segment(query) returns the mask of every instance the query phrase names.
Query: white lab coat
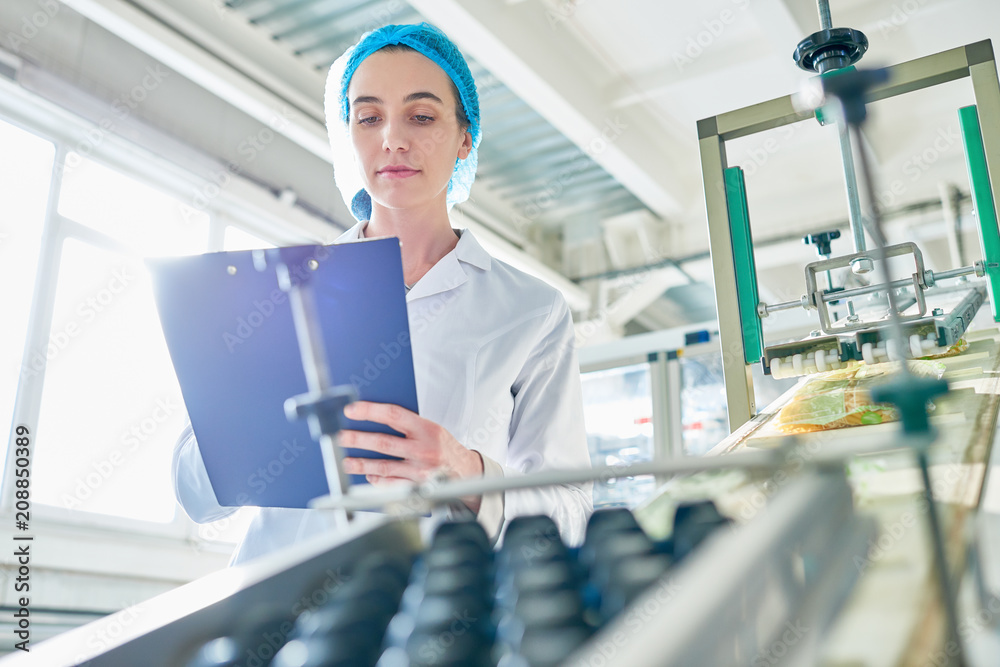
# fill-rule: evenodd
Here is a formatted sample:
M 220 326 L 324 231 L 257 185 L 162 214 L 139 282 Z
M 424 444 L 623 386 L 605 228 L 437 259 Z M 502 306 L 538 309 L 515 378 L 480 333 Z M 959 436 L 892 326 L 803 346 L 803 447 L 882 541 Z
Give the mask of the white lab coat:
M 552 287 L 491 257 L 465 229 L 456 247 L 425 274 L 406 295 L 420 415 L 445 427 L 459 442 L 483 455 L 486 476 L 514 475 L 541 470 L 590 467 L 571 314 L 561 294 Z M 521 515 L 548 514 L 556 521 L 567 544 L 582 543 L 586 520 L 593 509 L 590 483 L 526 490 L 484 497 L 478 518 L 491 535 L 498 536 L 507 520 Z M 261 508 L 233 559 L 234 565 L 333 528 L 327 514 L 317 510 Z M 177 499 L 194 522 L 216 521 L 235 510 L 217 505 L 194 435 L 186 428 L 175 448 L 173 470 Z M 361 222 L 339 238 L 338 242 L 358 240 L 362 227 Z

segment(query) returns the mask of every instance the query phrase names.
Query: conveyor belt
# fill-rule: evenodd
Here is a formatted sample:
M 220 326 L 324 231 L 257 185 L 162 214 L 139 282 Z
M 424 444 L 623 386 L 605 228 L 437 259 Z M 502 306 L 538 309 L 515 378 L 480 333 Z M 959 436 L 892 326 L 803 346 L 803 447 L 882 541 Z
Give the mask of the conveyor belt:
M 799 459 L 807 464 L 811 453 L 884 445 L 883 451 L 857 458 L 848 466 L 856 510 L 879 521 L 880 531 L 856 567 L 863 575 L 843 612 L 823 637 L 822 648 L 813 664 L 821 667 L 860 663 L 870 667 L 926 666 L 946 648 L 944 612 L 934 576 L 926 526 L 926 507 L 918 497 L 921 488 L 912 453 L 891 449 L 899 444 L 899 424 L 889 423 L 794 435 Z M 939 435 L 930 451 L 932 486 L 945 524 L 948 560 L 956 583 L 965 571 L 972 520 L 981 501 L 986 464 L 996 436 L 1000 389 L 1000 331 L 968 331 L 969 350 L 957 356 L 941 360 L 952 392 L 936 401 L 930 418 Z M 702 474 L 666 484 L 656 498 L 637 510 L 637 517 L 655 522 L 691 487 L 715 496 L 722 511 L 741 520 L 757 516 L 782 489 L 773 476 L 744 474 L 710 475 Z M 711 451 L 716 455 L 786 446 L 791 439 L 773 425 L 774 417 L 795 393 L 794 387 Z M 973 617 L 978 609 L 960 609 L 960 618 Z

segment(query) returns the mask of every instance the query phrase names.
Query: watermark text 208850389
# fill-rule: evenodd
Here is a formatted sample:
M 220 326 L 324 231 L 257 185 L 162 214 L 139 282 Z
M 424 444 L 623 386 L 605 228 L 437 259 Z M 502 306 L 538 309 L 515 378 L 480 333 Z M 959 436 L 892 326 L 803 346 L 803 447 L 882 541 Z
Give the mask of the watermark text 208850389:
M 13 581 L 16 601 L 13 623 L 15 637 L 21 641 L 15 641 L 15 647 L 24 651 L 29 651 L 30 632 L 30 617 L 28 592 L 30 591 L 30 542 L 33 538 L 27 535 L 14 533 L 14 565 L 17 569 Z M 14 488 L 15 528 L 23 533 L 28 530 L 30 519 L 30 432 L 27 426 L 20 425 L 15 428 Z

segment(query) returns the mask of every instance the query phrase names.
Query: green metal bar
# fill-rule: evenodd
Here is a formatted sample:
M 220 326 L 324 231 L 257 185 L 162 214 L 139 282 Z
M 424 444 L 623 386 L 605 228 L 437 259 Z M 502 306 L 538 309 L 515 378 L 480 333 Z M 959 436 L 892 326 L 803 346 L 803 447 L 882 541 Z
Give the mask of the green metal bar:
M 739 310 L 744 346 L 745 363 L 750 364 L 758 363 L 762 355 L 763 342 L 762 325 L 757 310 L 759 299 L 744 176 L 743 170 L 739 167 L 732 167 L 725 170 L 724 174 L 729 222 L 736 279 Z
M 980 227 L 980 238 L 985 262 L 991 301 L 995 322 L 1000 322 L 1000 242 L 1000 233 L 998 229 L 996 208 L 990 181 L 977 107 L 973 105 L 959 109 L 959 113 L 965 147 L 971 187 L 976 213 Z

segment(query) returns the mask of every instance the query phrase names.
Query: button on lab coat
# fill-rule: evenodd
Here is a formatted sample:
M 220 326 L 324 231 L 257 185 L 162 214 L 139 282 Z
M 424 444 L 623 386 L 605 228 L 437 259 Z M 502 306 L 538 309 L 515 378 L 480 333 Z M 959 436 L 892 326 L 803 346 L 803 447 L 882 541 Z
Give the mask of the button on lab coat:
M 543 470 L 590 467 L 571 314 L 561 294 L 547 284 L 491 257 L 467 229 L 463 231 L 455 248 L 435 264 L 407 293 L 407 303 L 420 415 L 445 427 L 459 442 L 483 455 L 485 476 L 511 476 Z M 544 513 L 555 519 L 567 544 L 580 544 L 592 505 L 591 484 L 579 484 L 508 492 L 484 497 L 478 518 L 490 534 L 496 536 L 511 517 Z M 239 563 L 334 528 L 326 512 L 305 509 L 260 508 L 232 562 Z M 198 523 L 218 520 L 235 510 L 217 505 L 196 440 L 188 427 L 182 434 L 174 451 L 173 471 L 177 498 L 189 516 Z M 361 238 L 361 222 L 337 240 L 347 243 Z

